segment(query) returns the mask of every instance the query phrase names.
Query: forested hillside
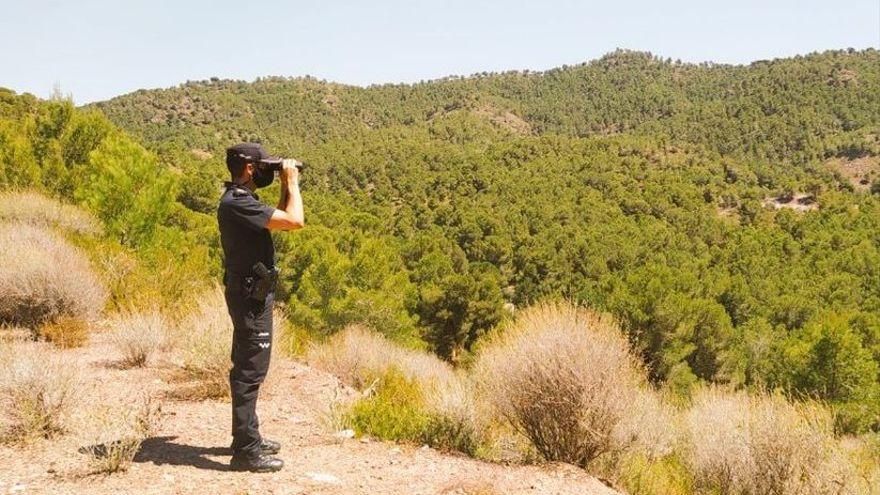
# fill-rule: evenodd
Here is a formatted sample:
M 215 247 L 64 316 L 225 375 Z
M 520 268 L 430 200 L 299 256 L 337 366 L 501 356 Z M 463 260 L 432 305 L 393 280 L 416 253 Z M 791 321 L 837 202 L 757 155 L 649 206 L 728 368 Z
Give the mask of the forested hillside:
M 802 162 L 823 156 L 828 149 L 850 144 L 850 153 L 860 151 L 861 135 L 849 133 L 877 123 L 880 112 L 880 52 L 870 49 L 863 51 L 835 51 L 738 66 L 673 62 L 642 52 L 617 51 L 591 63 L 539 72 L 512 72 L 455 77 L 412 85 L 386 85 L 361 88 L 308 79 L 263 78 L 253 83 L 216 79 L 192 82 L 167 90 L 143 90 L 96 105 L 114 121 L 152 143 L 171 142 L 192 148 L 219 150 L 222 143 L 256 136 L 283 149 L 302 150 L 302 146 L 384 127 L 425 122 L 451 111 L 464 110 L 522 134 L 558 133 L 578 137 L 628 132 L 702 144 L 719 152 Z
M 223 178 L 222 149 L 235 141 L 259 139 L 275 152 L 309 161 L 303 180 L 308 229 L 276 237 L 286 302 L 292 322 L 323 336 L 360 321 L 402 343 L 430 349 L 455 363 L 466 363 L 481 337 L 506 319 L 512 309 L 559 296 L 616 315 L 641 353 L 655 382 L 684 395 L 701 380 L 773 388 L 823 399 L 833 405 L 842 432 L 880 428 L 880 134 L 880 52 L 832 52 L 740 66 L 682 64 L 639 53 L 619 51 L 591 63 L 539 73 L 486 74 L 415 84 L 357 88 L 310 79 L 266 78 L 253 83 L 217 80 L 189 83 L 173 89 L 140 91 L 94 106 L 154 153 L 145 152 L 95 112 L 5 93 L 0 110 L 0 184 L 19 187 L 32 185 L 93 206 L 111 226 L 118 215 L 145 219 L 134 233 L 120 227 L 120 236 L 133 246 L 154 246 L 153 239 L 175 235 L 173 249 L 205 279 L 219 267 L 212 216 Z M 110 187 L 121 181 L 155 185 L 149 196 Z M 140 165 L 133 170 L 116 164 L 133 154 Z M 260 193 L 271 203 L 277 196 L 277 186 Z

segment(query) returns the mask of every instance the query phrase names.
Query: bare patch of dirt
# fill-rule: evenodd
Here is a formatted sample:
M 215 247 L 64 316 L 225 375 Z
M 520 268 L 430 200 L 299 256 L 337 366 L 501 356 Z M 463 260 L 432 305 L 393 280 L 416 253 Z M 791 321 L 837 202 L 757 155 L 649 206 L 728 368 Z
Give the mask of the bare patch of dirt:
M 210 159 L 214 156 L 209 151 L 202 149 L 195 148 L 190 150 L 193 155 L 200 159 L 207 160 L 205 159 Z
M 527 135 L 532 134 L 532 129 L 529 123 L 517 115 L 509 111 L 500 111 L 490 105 L 485 105 L 474 110 L 473 114 L 481 118 L 487 119 L 491 122 L 500 127 L 515 134 L 522 135 Z
M 738 210 L 736 206 L 724 207 L 726 206 L 716 206 L 716 211 L 719 216 L 723 218 L 735 220 L 738 219 Z
M 839 68 L 841 69 L 835 69 L 828 78 L 828 84 L 835 86 L 846 86 L 857 85 L 859 81 L 859 76 L 857 72 L 849 69 Z
M 284 444 L 280 456 L 287 464 L 281 472 L 270 474 L 243 473 L 228 471 L 230 406 L 227 401 L 179 401 L 164 399 L 178 384 L 163 379 L 174 366 L 167 356 L 161 357 L 152 367 L 124 369 L 109 365 L 117 353 L 106 336 L 98 333 L 87 347 L 62 351 L 71 363 L 86 373 L 79 411 L 123 403 L 134 394 L 149 394 L 161 402 L 164 417 L 158 432 L 144 442 L 128 471 L 109 475 L 89 475 L 84 468 L 87 460 L 78 450 L 90 441 L 80 433 L 87 430 L 87 413 L 71 420 L 71 431 L 65 436 L 25 446 L 0 445 L 0 493 L 89 494 L 137 493 L 142 494 L 176 493 L 347 494 L 509 494 L 612 495 L 617 493 L 573 466 L 554 464 L 542 466 L 506 466 L 443 453 L 427 447 L 404 445 L 369 439 L 348 439 L 337 435 L 332 426 L 333 405 L 353 400 L 359 393 L 346 387 L 333 376 L 276 355 L 258 406 L 263 434 Z
M 851 159 L 840 157 L 833 158 L 826 161 L 826 166 L 839 173 L 852 184 L 857 191 L 869 191 L 872 182 L 880 177 L 880 156 L 865 155 L 857 158 Z
M 818 209 L 819 205 L 811 195 L 801 193 L 797 193 L 790 197 L 778 196 L 780 197 L 769 197 L 764 199 L 763 203 L 765 207 L 771 207 L 778 210 L 785 208 L 801 212 L 816 210 Z
M 339 98 L 335 94 L 329 93 L 324 96 L 322 101 L 325 105 L 329 107 L 332 111 L 336 111 L 338 107 L 339 103 Z

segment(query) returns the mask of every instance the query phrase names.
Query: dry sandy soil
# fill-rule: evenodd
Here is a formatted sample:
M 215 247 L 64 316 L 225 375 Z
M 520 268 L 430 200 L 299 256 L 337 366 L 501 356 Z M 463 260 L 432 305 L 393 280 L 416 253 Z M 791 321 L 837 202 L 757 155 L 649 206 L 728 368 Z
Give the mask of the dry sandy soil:
M 553 494 L 612 495 L 616 493 L 581 470 L 566 465 L 506 466 L 443 453 L 430 448 L 368 439 L 345 439 L 331 428 L 331 404 L 353 399 L 357 393 L 341 385 L 336 378 L 298 362 L 274 357 L 275 364 L 259 403 L 262 433 L 284 444 L 280 456 L 287 464 L 282 472 L 270 474 L 241 473 L 228 471 L 230 406 L 226 401 L 181 401 L 167 398 L 176 386 L 168 377 L 168 364 L 159 363 L 143 369 L 122 369 L 112 360 L 116 352 L 100 333 L 87 348 L 64 351 L 72 364 L 87 372 L 80 411 L 99 406 L 107 407 L 139 392 L 160 398 L 164 418 L 157 434 L 145 441 L 128 472 L 106 475 L 88 474 L 88 459 L 78 451 L 89 438 L 78 431 L 88 431 L 85 418 L 71 418 L 72 424 L 83 424 L 64 436 L 24 446 L 0 446 L 0 493 L 75 493 L 104 494 L 118 493 L 281 494 Z
M 776 209 L 781 209 L 786 208 L 801 212 L 816 210 L 818 209 L 818 204 L 813 197 L 807 194 L 799 193 L 790 198 L 777 197 L 775 198 L 765 198 L 764 202 L 764 206 Z
M 869 155 L 851 159 L 847 159 L 843 157 L 832 158 L 826 162 L 826 166 L 837 171 L 852 184 L 855 190 L 864 192 L 869 190 L 872 182 L 880 173 L 880 156 L 874 156 Z

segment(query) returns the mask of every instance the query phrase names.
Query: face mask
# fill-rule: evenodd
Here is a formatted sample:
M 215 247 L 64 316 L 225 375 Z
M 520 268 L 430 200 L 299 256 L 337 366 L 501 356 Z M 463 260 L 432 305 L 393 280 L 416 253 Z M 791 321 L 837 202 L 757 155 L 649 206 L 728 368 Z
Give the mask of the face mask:
M 253 179 L 255 184 L 257 188 L 263 188 L 269 186 L 273 182 L 275 174 L 274 171 L 266 167 L 255 166 L 253 173 Z

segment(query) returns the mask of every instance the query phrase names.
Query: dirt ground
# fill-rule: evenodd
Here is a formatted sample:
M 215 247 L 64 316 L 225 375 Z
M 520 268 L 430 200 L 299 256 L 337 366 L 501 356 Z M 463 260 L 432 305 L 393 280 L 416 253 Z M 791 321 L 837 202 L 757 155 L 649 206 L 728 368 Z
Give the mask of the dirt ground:
M 864 192 L 869 190 L 873 180 L 880 176 L 880 156 L 874 156 L 868 155 L 860 157 L 849 159 L 842 157 L 833 158 L 826 161 L 826 166 L 833 170 L 837 171 L 846 179 L 850 182 L 856 191 Z
M 341 385 L 335 377 L 288 359 L 273 357 L 275 364 L 258 405 L 263 435 L 283 443 L 280 455 L 287 465 L 280 473 L 254 474 L 228 471 L 230 408 L 228 401 L 183 401 L 169 399 L 167 394 L 177 386 L 168 377 L 167 363 L 140 369 L 123 369 L 113 362 L 114 350 L 99 334 L 87 348 L 64 350 L 72 365 L 80 367 L 88 377 L 79 398 L 85 406 L 77 410 L 112 405 L 134 395 L 147 393 L 160 399 L 164 418 L 157 434 L 147 439 L 127 472 L 108 475 L 87 474 L 88 458 L 78 450 L 87 443 L 88 418 L 71 418 L 71 433 L 25 446 L 0 446 L 0 493 L 91 494 L 137 493 L 148 494 L 457 494 L 552 494 L 611 495 L 617 493 L 575 467 L 559 464 L 539 466 L 505 466 L 439 452 L 431 448 L 360 438 L 344 438 L 332 428 L 331 404 L 352 399 L 357 393 Z

